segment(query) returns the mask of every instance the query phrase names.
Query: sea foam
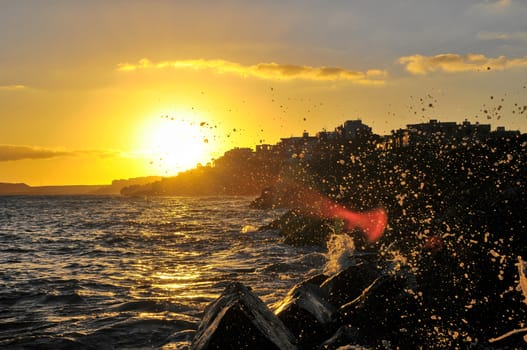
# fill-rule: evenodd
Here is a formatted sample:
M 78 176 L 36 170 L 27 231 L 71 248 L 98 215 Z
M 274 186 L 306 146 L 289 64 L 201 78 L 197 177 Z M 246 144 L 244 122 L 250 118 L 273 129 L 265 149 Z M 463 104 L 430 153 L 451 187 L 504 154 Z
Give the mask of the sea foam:
M 324 274 L 329 275 L 337 273 L 350 266 L 352 262 L 352 258 L 355 250 L 354 240 L 348 235 L 344 233 L 345 234 L 332 234 L 329 238 L 327 244 L 328 251 L 326 255 L 327 257 L 327 262 L 324 269 Z

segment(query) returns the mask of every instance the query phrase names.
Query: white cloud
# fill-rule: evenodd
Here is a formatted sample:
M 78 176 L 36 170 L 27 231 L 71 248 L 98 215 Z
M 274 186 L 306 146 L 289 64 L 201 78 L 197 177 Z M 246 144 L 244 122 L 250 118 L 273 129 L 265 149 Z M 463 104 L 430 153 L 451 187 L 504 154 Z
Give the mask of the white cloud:
M 509 9 L 512 5 L 512 1 L 510 0 L 486 0 L 474 5 L 474 9 L 489 13 L 498 12 L 502 12 Z
M 405 69 L 410 73 L 424 75 L 433 72 L 439 71 L 451 73 L 464 72 L 481 72 L 491 70 L 503 70 L 515 68 L 523 68 L 527 67 L 527 57 L 513 58 L 509 58 L 502 56 L 494 58 L 479 54 L 469 54 L 463 55 L 448 53 L 431 56 L 415 55 L 400 57 L 399 63 L 405 65 Z
M 527 41 L 527 32 L 491 32 L 483 31 L 478 33 L 477 38 L 481 40 L 491 40 L 512 41 Z
M 206 70 L 212 70 L 218 73 L 229 73 L 238 75 L 244 77 L 254 77 L 262 79 L 274 80 L 283 79 L 287 80 L 298 79 L 320 81 L 348 81 L 363 84 L 384 84 L 384 79 L 387 75 L 386 71 L 375 69 L 369 70 L 365 72 L 361 71 L 353 71 L 338 67 L 316 67 L 300 65 L 271 63 L 260 63 L 252 65 L 245 65 L 235 62 L 223 60 L 210 60 L 202 59 L 165 61 L 154 63 L 147 59 L 142 59 L 137 64 L 123 63 L 118 65 L 118 71 L 129 72 L 144 69 L 183 69 Z

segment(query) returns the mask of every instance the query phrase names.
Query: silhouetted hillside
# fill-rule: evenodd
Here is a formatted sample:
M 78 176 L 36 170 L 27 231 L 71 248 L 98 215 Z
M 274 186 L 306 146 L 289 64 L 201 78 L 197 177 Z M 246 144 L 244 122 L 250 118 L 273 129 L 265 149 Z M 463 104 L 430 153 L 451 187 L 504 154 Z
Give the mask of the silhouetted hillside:
M 248 149 L 233 149 L 217 160 L 214 166 L 201 166 L 191 170 L 183 172 L 174 177 L 166 178 L 150 184 L 130 186 L 125 188 L 120 192 L 124 195 L 134 196 L 151 195 L 183 195 L 187 196 L 204 195 L 256 195 L 260 193 L 261 189 L 272 184 L 277 180 L 282 164 L 282 159 L 269 156 L 263 156 Z
M 103 186 L 99 189 L 93 192 L 93 194 L 102 195 L 119 195 L 122 189 L 129 186 L 144 185 L 159 181 L 163 178 L 159 176 L 150 176 L 148 177 L 140 177 L 136 178 L 126 179 L 113 180 L 111 185 L 107 186 Z
M 382 199 L 381 193 L 399 193 L 395 183 L 416 181 L 411 172 L 419 170 L 422 174 L 431 169 L 442 171 L 453 165 L 443 164 L 449 159 L 469 162 L 474 160 L 471 152 L 490 153 L 482 157 L 493 158 L 496 152 L 493 147 L 518 147 L 517 143 L 525 137 L 516 131 L 507 131 L 502 128 L 492 131 L 490 125 L 473 124 L 466 122 L 459 124 L 449 122 L 445 123 L 432 120 L 428 123 L 408 125 L 408 129 L 400 129 L 387 136 L 375 135 L 370 128 L 359 120 L 349 120 L 331 132 L 323 131 L 314 136 L 305 133 L 300 137 L 283 138 L 275 145 L 258 145 L 255 152 L 248 148 L 236 148 L 228 151 L 210 166 L 202 166 L 150 184 L 127 186 L 120 192 L 124 195 L 183 195 L 187 196 L 212 195 L 254 195 L 269 187 L 288 181 L 304 184 L 337 199 L 349 197 L 369 187 L 380 194 L 357 199 L 359 208 L 370 207 Z M 389 178 L 408 166 L 407 173 L 400 173 L 406 180 Z M 415 164 L 404 164 L 413 160 Z M 371 181 L 379 182 L 372 185 Z

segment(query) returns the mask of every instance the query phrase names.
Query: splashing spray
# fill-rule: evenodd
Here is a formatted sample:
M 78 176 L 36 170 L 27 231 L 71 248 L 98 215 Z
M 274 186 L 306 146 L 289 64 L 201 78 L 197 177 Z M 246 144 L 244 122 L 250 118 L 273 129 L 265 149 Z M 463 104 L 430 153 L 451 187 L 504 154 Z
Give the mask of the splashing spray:
M 329 238 L 327 243 L 327 247 L 328 251 L 326 255 L 327 259 L 327 262 L 324 268 L 324 275 L 332 275 L 337 273 L 345 269 L 350 266 L 352 262 L 352 258 L 355 248 L 354 242 L 352 238 L 346 234 L 332 234 Z

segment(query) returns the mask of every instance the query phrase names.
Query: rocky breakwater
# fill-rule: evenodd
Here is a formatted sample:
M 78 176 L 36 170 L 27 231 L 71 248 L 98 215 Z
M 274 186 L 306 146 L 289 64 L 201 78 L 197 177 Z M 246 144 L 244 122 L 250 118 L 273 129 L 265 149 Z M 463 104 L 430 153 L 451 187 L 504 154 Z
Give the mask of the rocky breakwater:
M 511 262 L 518 278 L 517 288 L 502 289 L 500 285 L 491 286 L 489 282 L 495 272 L 485 264 L 485 271 L 478 268 L 481 256 L 473 257 L 449 250 L 443 242 L 429 242 L 420 249 L 404 253 L 382 246 L 359 252 L 347 250 L 351 254 L 330 255 L 337 244 L 329 245 L 328 259 L 340 268 L 308 279 L 294 286 L 282 301 L 270 307 L 264 304 L 248 287 L 238 283 L 231 283 L 219 298 L 208 307 L 192 344 L 192 349 L 334 349 L 486 349 L 523 349 L 526 345 L 524 324 L 527 320 L 527 307 L 520 277 L 525 285 L 525 263 Z M 349 235 L 330 235 L 330 244 L 337 236 L 351 242 Z
M 406 268 L 402 268 L 399 263 L 390 262 L 389 266 L 382 263 L 377 256 L 372 255 L 362 258 L 349 259 L 349 267 L 330 276 L 318 275 L 298 284 L 292 288 L 282 302 L 278 304 L 273 312 L 247 287 L 239 283 L 231 283 L 219 298 L 206 309 L 203 319 L 192 344 L 192 349 L 335 349 L 345 345 L 368 346 L 389 345 L 405 348 L 422 342 L 419 332 L 414 332 L 415 326 L 421 322 L 419 311 L 419 298 L 415 276 Z

